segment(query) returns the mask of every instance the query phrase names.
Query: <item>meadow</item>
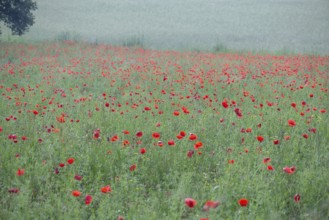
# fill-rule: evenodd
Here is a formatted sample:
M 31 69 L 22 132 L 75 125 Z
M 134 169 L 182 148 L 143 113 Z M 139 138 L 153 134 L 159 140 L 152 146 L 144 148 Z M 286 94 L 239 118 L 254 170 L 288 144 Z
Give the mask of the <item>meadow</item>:
M 0 89 L 1 93 L 0 112 L 0 135 L 2 140 L 0 158 L 0 219 L 171 219 L 329 219 L 328 150 L 329 143 L 328 105 L 329 56 L 243 53 L 234 52 L 218 53 L 188 51 L 154 50 L 141 48 L 91 44 L 68 41 L 41 43 L 1 43 L 0 58 Z

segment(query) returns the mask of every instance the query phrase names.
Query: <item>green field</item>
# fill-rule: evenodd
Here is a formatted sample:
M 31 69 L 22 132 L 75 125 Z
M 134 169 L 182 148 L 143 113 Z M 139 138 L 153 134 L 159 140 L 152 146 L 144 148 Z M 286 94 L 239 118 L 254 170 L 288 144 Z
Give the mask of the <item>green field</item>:
M 200 219 L 327 219 L 329 215 L 328 178 L 329 145 L 328 106 L 329 57 L 309 55 L 280 55 L 241 53 L 221 53 L 162 51 L 104 45 L 94 45 L 68 41 L 61 43 L 38 43 L 34 44 L 2 43 L 0 55 L 0 90 L 2 95 L 0 105 L 0 135 L 2 139 L 0 158 L 0 219 Z

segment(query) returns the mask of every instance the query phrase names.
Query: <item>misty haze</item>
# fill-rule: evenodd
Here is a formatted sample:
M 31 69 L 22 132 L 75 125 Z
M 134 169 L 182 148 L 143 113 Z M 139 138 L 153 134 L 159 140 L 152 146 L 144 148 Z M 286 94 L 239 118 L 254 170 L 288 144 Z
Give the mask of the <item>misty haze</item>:
M 143 0 L 96 0 L 92 1 L 82 0 L 59 0 L 55 1 L 47 0 L 37 0 L 38 8 L 35 12 L 35 23 L 24 37 L 33 40 L 55 39 L 63 33 L 67 33 L 79 39 L 94 42 L 102 42 L 116 44 L 121 44 L 134 38 L 141 40 L 146 47 L 160 49 L 210 49 L 217 45 L 233 49 L 243 50 L 272 51 L 314 52 L 325 54 L 329 53 L 329 1 L 323 0 L 288 0 L 284 1 L 272 0 L 267 1 L 259 0 L 244 1 L 240 0 L 192 0 L 184 1 L 169 0 L 165 1 Z

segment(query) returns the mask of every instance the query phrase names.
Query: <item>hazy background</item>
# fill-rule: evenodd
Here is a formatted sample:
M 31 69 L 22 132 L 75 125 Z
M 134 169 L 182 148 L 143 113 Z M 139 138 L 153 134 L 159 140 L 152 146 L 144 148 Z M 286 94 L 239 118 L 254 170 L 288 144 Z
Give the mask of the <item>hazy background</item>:
M 24 36 L 28 39 L 36 40 L 55 39 L 66 33 L 83 40 L 120 44 L 135 38 L 142 39 L 146 47 L 161 49 L 210 49 L 217 45 L 233 49 L 279 51 L 285 50 L 297 52 L 317 52 L 323 54 L 329 54 L 329 0 L 165 0 L 161 1 L 153 0 L 37 0 L 38 8 L 35 12 L 36 22 Z

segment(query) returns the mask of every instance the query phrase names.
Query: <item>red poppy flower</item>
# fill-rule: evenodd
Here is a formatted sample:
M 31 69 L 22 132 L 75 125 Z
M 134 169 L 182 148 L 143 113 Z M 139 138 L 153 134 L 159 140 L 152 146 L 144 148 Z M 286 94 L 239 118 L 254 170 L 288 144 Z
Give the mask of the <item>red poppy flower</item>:
M 73 159 L 75 158 L 69 158 L 67 161 L 68 164 L 73 164 L 75 160 Z
M 22 169 L 19 168 L 16 173 L 18 175 L 16 176 L 20 176 L 24 175 L 25 171 L 26 170 Z
M 145 148 L 141 148 L 140 151 L 141 154 L 145 154 L 146 153 L 146 149 Z
M 294 200 L 296 203 L 300 202 L 301 197 L 300 194 L 295 194 L 294 196 Z
M 127 130 L 124 130 L 123 133 L 125 134 L 129 134 L 131 133 Z
M 76 197 L 79 197 L 81 194 L 81 192 L 77 190 L 73 190 L 75 191 L 72 191 L 72 195 Z
M 312 133 L 316 133 L 316 128 L 312 128 L 308 129 L 308 131 Z
M 143 136 L 143 132 L 142 131 L 139 131 L 136 133 L 136 137 L 141 138 Z
M 278 145 L 280 143 L 279 140 L 273 140 L 273 144 Z
M 62 114 L 61 116 L 57 116 L 56 119 L 59 123 L 65 123 L 65 118 Z
M 180 114 L 180 112 L 178 111 L 174 111 L 173 114 L 175 116 L 179 116 Z
M 265 164 L 270 162 L 271 160 L 271 158 L 267 157 L 263 159 L 263 163 Z
M 117 219 L 118 220 L 124 220 L 124 217 L 119 215 Z
M 180 136 L 185 137 L 186 135 L 185 131 L 180 131 L 179 135 L 180 133 Z
M 101 190 L 102 193 L 107 193 L 112 191 L 112 190 L 110 186 L 111 185 L 108 185 L 101 188 Z
M 249 201 L 245 198 L 241 198 L 238 202 L 240 205 L 240 206 L 244 207 L 248 205 Z
M 19 191 L 19 188 L 12 188 L 7 191 L 10 193 L 19 193 L 20 189 Z
M 288 124 L 291 128 L 292 127 L 296 126 L 296 122 L 294 120 L 290 119 L 288 120 Z
M 263 136 L 257 136 L 257 140 L 260 142 L 263 142 L 264 138 Z
M 308 138 L 308 134 L 304 133 L 304 134 L 301 135 L 306 139 Z
M 152 136 L 155 140 L 156 139 L 160 138 L 161 135 L 159 133 L 155 132 L 153 132 Z
M 129 169 L 130 169 L 131 172 L 135 170 L 136 170 L 137 165 L 136 164 L 132 164 L 134 165 L 131 165 Z
M 162 141 L 158 141 L 157 145 L 160 147 L 164 146 L 163 145 L 163 142 Z
M 291 166 L 293 167 L 285 167 L 284 166 L 283 171 L 289 174 L 293 174 L 296 170 L 295 166 Z
M 184 106 L 183 105 L 182 110 L 185 114 L 189 114 L 191 112 Z
M 272 165 L 268 165 L 267 168 L 267 170 L 271 171 L 275 170 L 274 169 Z
M 75 175 L 74 178 L 75 179 L 79 181 L 82 179 L 82 176 L 78 175 Z
M 239 119 L 240 118 L 242 117 L 242 112 L 239 108 L 235 108 L 234 111 Z
M 93 199 L 91 195 L 86 195 L 85 200 L 85 204 L 88 205 L 92 202 Z
M 203 211 L 208 211 L 210 207 L 211 208 L 217 208 L 220 203 L 219 201 L 214 201 L 208 200 L 210 201 L 207 201 L 203 207 Z
M 64 167 L 66 165 L 64 163 L 60 163 L 59 166 L 60 167 Z
M 294 103 L 291 103 L 291 105 L 294 109 L 296 107 L 296 103 L 292 102 Z
M 222 103 L 222 105 L 224 108 L 228 108 L 228 104 L 226 99 L 224 99 Z
M 185 204 L 190 208 L 194 208 L 196 206 L 197 202 L 197 201 L 191 198 L 186 198 L 185 200 Z
M 189 140 L 193 140 L 192 141 L 197 139 L 197 135 L 192 133 L 190 133 L 189 138 Z
M 203 143 L 201 142 L 196 142 L 194 146 L 194 149 L 198 150 L 199 148 L 203 147 Z
M 97 129 L 93 132 L 93 137 L 94 139 L 98 139 L 100 136 L 100 131 L 101 130 Z
M 175 144 L 174 140 L 169 140 L 168 143 L 169 146 L 174 146 Z
M 187 153 L 187 157 L 190 158 L 193 156 L 194 152 L 193 150 L 189 150 Z

